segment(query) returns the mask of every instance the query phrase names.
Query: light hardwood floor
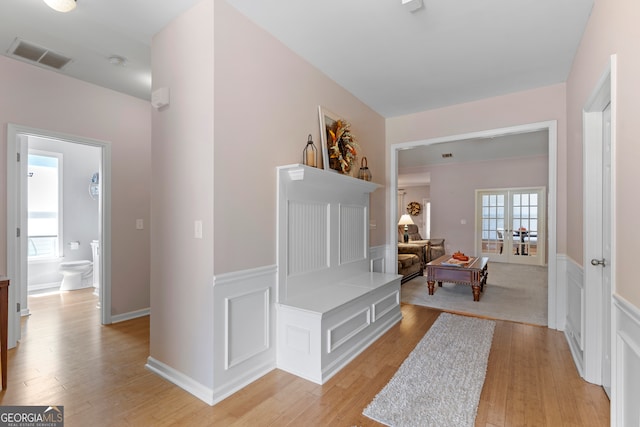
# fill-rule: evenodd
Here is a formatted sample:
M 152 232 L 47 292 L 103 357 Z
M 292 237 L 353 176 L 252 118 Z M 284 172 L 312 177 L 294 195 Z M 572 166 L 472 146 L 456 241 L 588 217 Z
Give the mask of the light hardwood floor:
M 30 299 L 33 315 L 23 321 L 23 337 L 18 347 L 9 351 L 8 389 L 0 394 L 1 405 L 64 405 L 66 426 L 230 426 L 374 426 L 381 425 L 361 415 L 362 410 L 393 375 L 399 366 L 437 318 L 439 311 L 420 306 L 402 305 L 403 320 L 322 387 L 276 369 L 215 406 L 211 407 L 144 368 L 149 351 L 149 319 L 145 317 L 108 326 L 100 326 L 96 300 L 90 291 L 83 290 Z M 609 403 L 602 389 L 579 378 L 562 333 L 544 328 L 502 321 L 497 321 L 487 372 L 475 426 L 609 426 Z

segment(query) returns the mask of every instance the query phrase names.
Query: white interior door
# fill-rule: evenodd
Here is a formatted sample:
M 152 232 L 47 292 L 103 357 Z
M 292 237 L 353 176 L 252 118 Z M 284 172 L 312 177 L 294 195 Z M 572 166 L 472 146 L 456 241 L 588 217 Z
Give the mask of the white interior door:
M 546 237 L 545 221 L 546 217 L 545 188 L 520 188 L 485 190 L 476 190 L 476 209 L 478 213 L 476 221 L 476 253 L 488 257 L 491 261 L 526 264 L 544 265 Z
M 611 203 L 611 107 L 609 103 L 603 112 L 603 141 L 602 164 L 602 191 L 603 195 L 602 206 L 602 261 L 602 297 L 603 310 L 602 331 L 603 337 L 602 372 L 602 385 L 609 398 L 611 394 L 611 300 L 612 296 L 611 281 L 611 261 L 612 256 L 611 239 Z

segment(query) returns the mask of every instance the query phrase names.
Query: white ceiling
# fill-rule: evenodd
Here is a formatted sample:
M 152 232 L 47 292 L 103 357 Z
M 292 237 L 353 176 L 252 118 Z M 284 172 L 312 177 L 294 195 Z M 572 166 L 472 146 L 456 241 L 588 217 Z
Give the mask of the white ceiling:
M 578 45 L 593 5 L 593 0 L 424 0 L 424 7 L 412 13 L 403 6 L 401 0 L 334 0 L 312 1 L 290 0 L 227 0 L 234 6 L 384 117 L 392 117 L 562 82 L 566 81 Z
M 392 117 L 562 82 L 566 81 L 573 58 L 595 0 L 424 0 L 424 6 L 411 14 L 400 0 L 226 0 L 232 5 L 384 117 Z M 76 10 L 65 14 L 53 11 L 41 0 L 0 0 L 0 53 L 6 54 L 16 37 L 74 59 L 60 73 L 144 99 L 150 99 L 151 82 L 150 53 L 151 37 L 168 23 L 200 0 L 78 0 Z M 126 67 L 111 65 L 108 59 L 112 54 L 127 58 Z M 401 167 L 410 167 L 407 162 L 421 158 L 416 152 L 402 161 Z M 524 144 L 509 144 L 522 149 Z
M 0 0 L 0 53 L 6 55 L 16 37 L 74 59 L 59 72 L 72 77 L 144 99 L 150 99 L 151 79 L 150 49 L 152 36 L 165 26 L 174 18 L 201 0 L 78 0 L 76 9 L 68 13 L 62 13 L 52 10 L 41 0 Z M 110 65 L 108 58 L 113 55 L 125 57 L 128 61 L 125 67 Z

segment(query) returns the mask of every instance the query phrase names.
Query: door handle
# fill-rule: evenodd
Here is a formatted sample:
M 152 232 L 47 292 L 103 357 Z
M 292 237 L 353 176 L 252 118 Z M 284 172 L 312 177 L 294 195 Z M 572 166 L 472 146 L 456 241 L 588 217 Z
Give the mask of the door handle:
M 606 266 L 606 262 L 604 258 L 602 259 L 593 259 L 591 260 L 591 264 L 594 266 L 602 265 L 602 267 L 604 267 Z

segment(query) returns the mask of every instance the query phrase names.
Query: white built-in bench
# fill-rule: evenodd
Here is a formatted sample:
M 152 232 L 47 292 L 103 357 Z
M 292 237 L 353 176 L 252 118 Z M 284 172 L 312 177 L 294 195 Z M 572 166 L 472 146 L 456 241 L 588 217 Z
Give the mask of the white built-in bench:
M 278 278 L 277 313 L 277 364 L 279 368 L 320 384 L 326 381 L 401 319 L 400 304 L 400 275 L 374 272 L 369 272 L 369 196 L 379 185 L 331 172 L 299 165 L 291 165 L 278 168 Z

